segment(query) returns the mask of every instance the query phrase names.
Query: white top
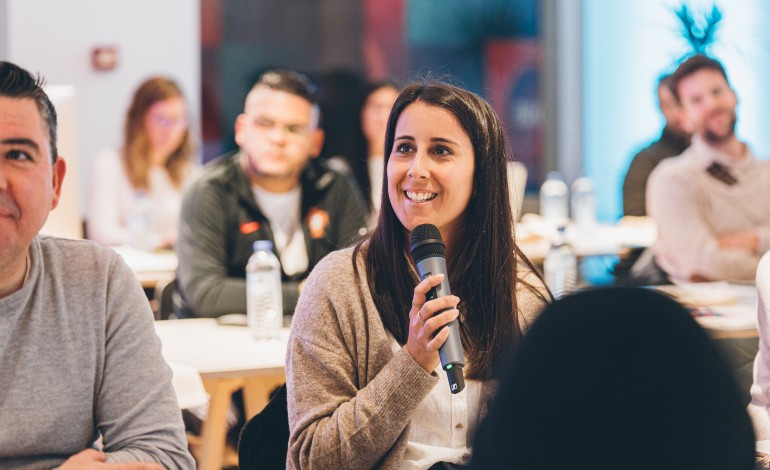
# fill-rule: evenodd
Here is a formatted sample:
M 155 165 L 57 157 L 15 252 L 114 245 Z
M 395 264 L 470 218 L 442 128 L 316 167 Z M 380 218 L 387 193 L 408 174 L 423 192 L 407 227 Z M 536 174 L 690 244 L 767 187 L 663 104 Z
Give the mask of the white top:
M 256 202 L 270 223 L 275 243 L 276 252 L 279 256 L 284 272 L 290 276 L 307 270 L 309 262 L 304 236 L 300 219 L 301 199 L 301 190 L 299 186 L 285 193 L 272 193 L 256 185 L 252 187 Z
M 368 159 L 368 165 L 373 211 L 372 215 L 375 221 L 380 208 L 383 176 L 384 170 L 384 157 L 380 156 L 370 156 Z
M 751 394 L 751 401 L 748 407 L 748 411 L 753 423 L 757 440 L 770 440 L 770 252 L 762 257 L 757 270 L 756 281 L 758 296 L 757 313 L 759 341 L 759 349 L 754 361 L 753 370 L 753 383 L 750 390 Z
M 412 417 L 408 442 L 401 467 L 405 470 L 416 470 L 427 469 L 437 462 L 445 462 L 467 464 L 470 458 L 473 437 L 478 426 L 481 394 L 481 382 L 468 380 L 463 391 L 456 394 L 450 392 L 445 372 L 439 363 L 435 371 L 441 379 L 421 403 Z M 391 341 L 391 348 L 395 354 L 402 346 L 389 334 Z
M 137 190 L 132 187 L 124 170 L 119 151 L 108 150 L 100 153 L 95 160 L 91 177 L 90 192 L 88 206 L 88 237 L 101 243 L 111 245 L 133 244 L 133 237 L 128 225 L 129 218 L 138 205 L 139 198 Z M 182 194 L 197 174 L 199 169 L 193 165 L 180 188 L 176 187 L 165 170 L 161 168 L 151 168 L 149 176 L 149 189 L 143 192 L 148 199 L 150 225 L 149 240 L 149 248 L 172 244 L 176 241 L 178 231 Z

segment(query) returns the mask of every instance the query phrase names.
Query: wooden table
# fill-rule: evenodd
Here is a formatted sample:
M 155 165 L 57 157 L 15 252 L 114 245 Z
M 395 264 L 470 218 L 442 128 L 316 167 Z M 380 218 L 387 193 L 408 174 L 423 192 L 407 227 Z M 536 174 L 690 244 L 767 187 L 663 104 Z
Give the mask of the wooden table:
M 269 392 L 285 381 L 284 363 L 289 330 L 284 328 L 278 340 L 254 340 L 246 327 L 234 326 L 220 326 L 214 319 L 186 319 L 155 322 L 156 330 L 163 345 L 163 355 L 167 361 L 191 366 L 199 372 L 210 398 L 208 414 L 203 424 L 201 439 L 201 447 L 198 457 L 198 469 L 205 470 L 221 468 L 225 451 L 227 427 L 226 416 L 231 404 L 232 393 L 242 388 L 247 419 L 255 415 L 267 404 Z
M 637 218 L 624 218 L 616 223 L 598 223 L 588 228 L 580 228 L 571 223 L 567 228 L 566 233 L 567 240 L 573 247 L 578 257 L 613 255 L 624 256 L 632 248 L 645 248 L 653 245 L 657 237 L 657 230 L 652 219 L 644 217 Z M 538 214 L 525 214 L 515 226 L 516 234 L 516 242 L 527 257 L 537 264 L 541 264 L 549 251 L 552 238 L 556 235 L 555 228 L 548 224 Z
M 694 309 L 698 323 L 706 329 L 714 339 L 723 339 L 732 338 L 736 339 L 757 337 L 757 290 L 754 285 L 724 282 L 700 283 L 686 284 L 675 286 L 661 286 L 657 288 L 668 293 L 678 300 Z
M 155 288 L 159 282 L 166 282 L 174 279 L 178 261 L 176 254 L 173 251 L 167 250 L 156 252 L 147 252 L 128 246 L 112 246 L 113 249 L 120 254 L 135 274 L 144 288 Z

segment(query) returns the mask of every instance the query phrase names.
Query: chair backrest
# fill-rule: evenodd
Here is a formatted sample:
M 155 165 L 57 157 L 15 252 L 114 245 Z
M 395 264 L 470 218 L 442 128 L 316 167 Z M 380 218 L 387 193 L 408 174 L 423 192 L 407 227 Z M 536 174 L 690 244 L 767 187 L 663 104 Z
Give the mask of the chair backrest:
M 158 306 L 156 314 L 156 320 L 168 320 L 174 311 L 175 302 L 174 297 L 176 294 L 176 279 L 171 279 L 167 281 L 162 281 L 156 284 L 154 297 Z
M 528 173 L 526 166 L 522 163 L 517 161 L 509 161 L 507 165 L 507 174 L 509 190 L 509 194 L 514 220 L 518 220 L 520 217 L 526 190 L 526 185 Z
M 251 418 L 241 430 L 238 446 L 239 469 L 243 470 L 258 469 L 285 469 L 289 435 L 289 429 L 286 384 L 276 390 L 266 407 L 258 414 Z

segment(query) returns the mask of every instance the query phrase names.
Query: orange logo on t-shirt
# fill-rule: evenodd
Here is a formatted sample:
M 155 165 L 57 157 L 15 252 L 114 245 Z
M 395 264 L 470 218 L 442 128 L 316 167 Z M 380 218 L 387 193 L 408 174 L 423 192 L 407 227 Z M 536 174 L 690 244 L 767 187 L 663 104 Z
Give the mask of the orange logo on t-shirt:
M 315 239 L 323 238 L 325 230 L 329 223 L 329 215 L 326 211 L 316 208 L 312 208 L 308 213 L 306 219 L 306 223 L 311 237 Z
M 257 221 L 253 221 L 249 222 L 245 222 L 241 223 L 240 228 L 241 233 L 244 234 L 250 234 L 255 232 L 259 230 L 260 226 L 259 222 Z

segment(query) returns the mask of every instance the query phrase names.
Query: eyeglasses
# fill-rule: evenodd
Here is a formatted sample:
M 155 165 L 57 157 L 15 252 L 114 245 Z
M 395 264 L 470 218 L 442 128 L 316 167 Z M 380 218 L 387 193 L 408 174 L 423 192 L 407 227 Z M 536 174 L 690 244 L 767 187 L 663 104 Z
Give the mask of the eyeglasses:
M 275 129 L 279 129 L 288 136 L 295 137 L 302 137 L 308 134 L 311 129 L 311 125 L 301 124 L 281 124 L 273 121 L 263 116 L 254 116 L 246 114 L 242 114 L 250 119 L 251 123 L 257 131 L 266 133 L 274 130 Z
M 185 117 L 171 117 L 159 114 L 152 114 L 151 117 L 153 123 L 165 129 L 187 129 L 189 126 L 189 120 Z

